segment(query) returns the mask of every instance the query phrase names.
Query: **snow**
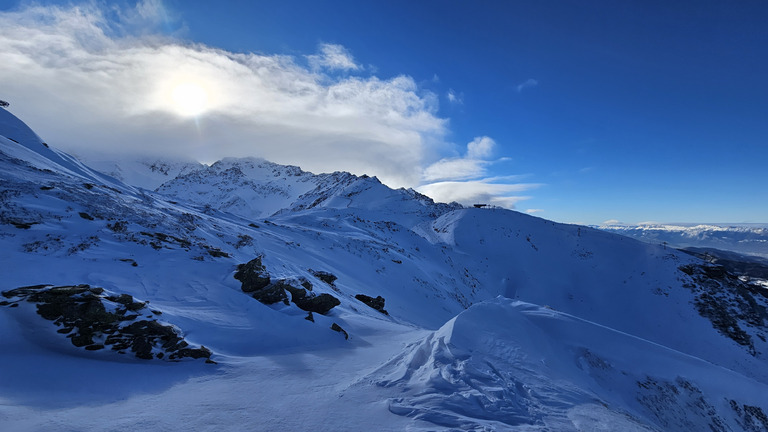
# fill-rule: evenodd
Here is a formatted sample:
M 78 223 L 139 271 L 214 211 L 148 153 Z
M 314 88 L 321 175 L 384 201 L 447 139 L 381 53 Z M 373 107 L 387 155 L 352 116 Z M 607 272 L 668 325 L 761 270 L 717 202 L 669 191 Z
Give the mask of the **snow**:
M 470 209 L 435 203 L 411 190 L 391 190 L 374 178 L 343 173 L 316 174 L 258 159 L 228 159 L 206 166 L 177 161 L 126 161 L 112 166 L 112 176 L 100 174 L 74 158 L 44 146 L 34 131 L 0 108 L 0 261 L 5 269 L 1 291 L 36 284 L 88 284 L 145 301 L 190 342 L 210 348 L 215 365 L 191 360 L 175 363 L 78 348 L 37 315 L 32 303 L 0 307 L 0 371 L 0 429 L 5 430 L 270 430 L 708 430 L 746 430 L 755 419 L 732 407 L 756 407 L 768 413 L 764 398 L 767 383 L 765 321 L 752 325 L 756 355 L 721 333 L 694 306 L 693 280 L 678 267 L 703 262 L 666 246 L 650 244 L 587 227 L 561 224 L 502 209 Z M 294 303 L 265 305 L 243 293 L 233 276 L 237 266 L 259 256 L 273 279 L 308 280 L 314 294 L 330 294 L 341 302 L 326 315 L 314 314 L 314 323 Z M 385 297 L 387 316 L 355 298 L 356 294 Z M 332 286 L 314 275 L 319 269 L 337 276 Z M 333 323 L 342 327 L 350 338 L 330 329 Z
M 672 247 L 683 248 L 691 247 L 712 248 L 760 257 L 768 258 L 768 226 L 761 224 L 646 224 L 642 225 L 605 225 L 597 227 L 602 230 L 626 235 L 640 240 L 657 244 L 665 243 Z

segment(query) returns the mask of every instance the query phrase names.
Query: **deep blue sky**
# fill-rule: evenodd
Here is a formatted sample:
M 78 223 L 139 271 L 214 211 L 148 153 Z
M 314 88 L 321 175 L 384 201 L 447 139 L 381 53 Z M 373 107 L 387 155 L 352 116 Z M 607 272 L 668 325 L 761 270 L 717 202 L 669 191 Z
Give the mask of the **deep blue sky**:
M 491 166 L 494 176 L 527 174 L 526 181 L 544 184 L 516 207 L 520 209 L 543 209 L 537 215 L 558 221 L 596 223 L 612 218 L 625 222 L 768 222 L 768 23 L 768 3 L 761 1 L 479 1 L 212 1 L 165 0 L 169 18 L 166 30 L 187 40 L 230 51 L 301 56 L 315 51 L 321 42 L 345 46 L 367 72 L 385 79 L 400 75 L 412 76 L 422 90 L 440 96 L 439 117 L 449 119 L 449 140 L 461 146 L 478 136 L 491 136 L 499 146 L 497 154 L 511 159 Z M 446 95 L 452 90 L 461 103 L 451 103 Z M 518 88 L 527 81 L 537 84 Z

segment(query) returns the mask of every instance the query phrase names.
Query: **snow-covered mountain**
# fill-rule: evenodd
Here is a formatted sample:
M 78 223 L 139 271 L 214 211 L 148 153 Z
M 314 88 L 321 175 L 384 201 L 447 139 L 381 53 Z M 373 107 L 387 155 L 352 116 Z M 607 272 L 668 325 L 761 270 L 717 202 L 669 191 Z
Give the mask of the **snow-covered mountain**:
M 768 430 L 768 341 L 768 294 L 719 267 L 664 245 L 654 245 L 587 227 L 559 224 L 511 211 L 438 204 L 411 190 L 391 190 L 373 178 L 342 173 L 314 174 L 256 159 L 227 159 L 208 166 L 191 166 L 172 172 L 154 192 L 99 173 L 71 157 L 50 148 L 17 118 L 0 108 L 0 261 L 5 269 L 0 302 L 0 371 L 0 424 L 3 430 L 174 430 L 180 428 L 230 430 L 712 430 Z
M 90 154 L 84 156 L 76 156 L 90 167 L 128 184 L 150 190 L 154 190 L 164 183 L 186 173 L 204 167 L 200 162 L 180 160 L 169 158 L 135 158 L 125 157 L 117 161 L 113 156 Z
M 754 224 L 730 225 L 706 224 L 691 225 L 681 224 L 644 224 L 642 225 L 603 225 L 595 227 L 603 230 L 629 236 L 644 241 L 659 244 L 665 243 L 675 248 L 709 248 L 768 258 L 768 225 Z

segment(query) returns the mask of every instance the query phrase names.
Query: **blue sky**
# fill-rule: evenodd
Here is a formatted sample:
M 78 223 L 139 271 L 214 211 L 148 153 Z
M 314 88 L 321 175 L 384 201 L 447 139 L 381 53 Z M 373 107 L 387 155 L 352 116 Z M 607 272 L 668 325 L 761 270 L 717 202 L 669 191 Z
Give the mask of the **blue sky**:
M 587 1 L 485 2 L 449 1 L 324 2 L 310 1 L 237 1 L 219 2 L 170 0 L 122 3 L 118 8 L 100 3 L 79 3 L 82 15 L 100 15 L 95 25 L 104 31 L 109 48 L 78 47 L 91 55 L 133 47 L 184 46 L 193 51 L 177 54 L 188 58 L 201 51 L 229 57 L 252 54 L 264 59 L 287 58 L 290 64 L 278 72 L 296 69 L 322 91 L 344 87 L 344 104 L 321 110 L 311 108 L 265 113 L 262 106 L 234 121 L 225 101 L 196 116 L 198 149 L 209 157 L 255 155 L 316 170 L 340 169 L 372 173 L 393 186 L 413 187 L 439 198 L 488 201 L 562 222 L 600 223 L 609 219 L 625 222 L 768 222 L 768 83 L 768 5 L 758 1 L 637 2 Z M 61 136 L 64 149 L 88 139 L 66 129 L 71 120 L 55 127 L 38 126 L 32 97 L 20 86 L 6 97 L 33 128 Z M 284 154 L 261 145 L 245 149 L 228 144 L 215 151 L 203 144 L 231 134 L 235 143 L 255 134 L 261 141 L 308 143 Z M 29 23 L 45 22 L 49 36 L 70 21 L 30 13 L 26 3 L 8 2 L 0 12 L 30 15 Z M 132 114 L 143 128 L 171 140 L 175 130 L 147 124 L 144 112 Z M 278 118 L 281 113 L 292 118 L 310 118 L 301 134 Z M 313 133 L 323 145 L 313 159 L 305 161 L 299 155 L 307 153 Z M 40 2 L 45 7 L 71 13 L 69 2 Z M 348 121 L 329 126 L 322 116 L 334 119 L 354 110 Z M 3 80 L 22 79 L 6 65 Z M 258 128 L 238 127 L 258 116 Z M 393 112 L 397 121 L 375 122 Z M 253 60 L 236 60 L 256 71 Z M 345 139 L 359 137 L 359 146 Z M 321 154 L 333 156 L 320 164 Z M 123 51 L 120 63 L 130 62 Z M 66 115 L 64 110 L 45 117 Z M 259 84 L 271 79 L 259 75 Z M 163 110 L 160 101 L 152 109 Z

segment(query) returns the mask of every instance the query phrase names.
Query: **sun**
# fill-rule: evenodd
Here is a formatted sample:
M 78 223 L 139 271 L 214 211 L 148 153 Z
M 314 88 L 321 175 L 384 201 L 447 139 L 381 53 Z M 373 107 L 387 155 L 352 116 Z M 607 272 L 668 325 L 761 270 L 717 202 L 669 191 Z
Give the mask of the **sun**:
M 186 82 L 178 84 L 174 87 L 171 93 L 171 102 L 173 109 L 178 115 L 191 117 L 197 116 L 205 112 L 208 108 L 208 95 L 204 87 L 198 84 L 190 82 Z

